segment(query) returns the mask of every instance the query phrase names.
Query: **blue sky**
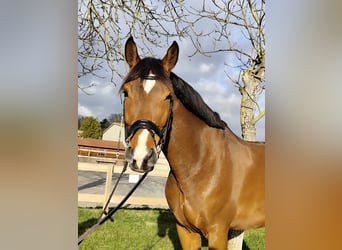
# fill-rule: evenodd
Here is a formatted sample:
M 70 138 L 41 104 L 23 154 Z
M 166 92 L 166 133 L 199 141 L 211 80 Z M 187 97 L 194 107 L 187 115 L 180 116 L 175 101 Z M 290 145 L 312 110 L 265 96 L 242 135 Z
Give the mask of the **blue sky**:
M 173 71 L 175 73 L 192 85 L 201 95 L 207 104 L 214 110 L 219 113 L 221 117 L 238 136 L 241 136 L 239 112 L 240 106 L 241 96 L 237 88 L 230 81 L 224 71 L 228 69 L 224 64 L 229 58 L 226 53 L 223 53 L 209 57 L 199 56 L 189 59 L 188 57 L 191 48 L 187 41 L 179 41 L 180 49 L 179 61 Z M 92 95 L 87 95 L 79 90 L 78 97 L 78 111 L 80 115 L 87 116 L 93 116 L 101 120 L 113 113 L 122 113 L 122 106 L 118 92 L 120 85 L 116 86 L 110 82 L 110 76 L 106 79 L 101 79 L 93 77 L 84 77 L 79 80 L 80 86 L 85 86 L 91 83 L 95 84 L 95 86 L 87 90 Z M 257 140 L 265 140 L 265 117 L 257 123 Z M 261 110 L 265 109 L 265 94 L 259 95 L 258 103 Z M 128 67 L 122 65 L 123 72 L 128 72 Z M 160 58 L 164 56 L 165 51 L 158 55 Z M 138 41 L 136 46 L 140 47 Z
M 239 74 L 238 70 L 233 71 L 228 68 L 227 64 L 234 65 L 234 55 L 228 52 L 212 53 L 210 57 L 197 54 L 193 57 L 189 57 L 194 50 L 190 41 L 185 39 L 177 40 L 180 48 L 179 60 L 173 72 L 182 78 L 195 88 L 201 95 L 207 104 L 215 111 L 219 113 L 221 117 L 236 134 L 241 137 L 241 133 L 239 113 L 241 96 L 238 90 L 225 74 L 229 69 L 229 74 L 234 78 Z M 92 84 L 96 85 L 86 91 L 91 95 L 86 95 L 80 89 L 78 92 L 78 109 L 79 115 L 97 117 L 99 121 L 114 113 L 122 113 L 122 106 L 118 92 L 120 85 L 115 86 L 110 80 L 110 73 L 104 79 L 88 76 L 79 79 L 79 86 L 83 87 Z M 265 140 L 265 118 L 262 118 L 257 124 L 257 140 Z M 154 48 L 153 50 L 158 58 L 162 58 L 171 44 L 172 39 L 169 44 L 165 44 L 163 48 Z M 265 96 L 264 92 L 258 97 L 258 104 L 261 111 L 265 109 Z M 124 75 L 128 72 L 128 68 L 124 62 L 120 62 L 117 66 Z M 209 36 L 201 46 L 210 48 L 212 45 L 212 41 Z M 142 52 L 142 43 L 136 40 L 139 51 Z M 140 55 L 143 57 L 148 55 Z

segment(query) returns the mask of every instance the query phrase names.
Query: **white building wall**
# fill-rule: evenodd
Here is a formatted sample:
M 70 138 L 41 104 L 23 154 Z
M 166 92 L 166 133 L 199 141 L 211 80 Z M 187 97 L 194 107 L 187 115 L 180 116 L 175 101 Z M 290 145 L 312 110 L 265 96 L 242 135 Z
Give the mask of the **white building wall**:
M 114 123 L 104 131 L 102 138 L 104 140 L 118 141 L 120 137 L 120 141 L 124 143 L 125 137 L 124 139 L 125 135 L 124 129 L 123 126 L 122 128 L 120 123 Z

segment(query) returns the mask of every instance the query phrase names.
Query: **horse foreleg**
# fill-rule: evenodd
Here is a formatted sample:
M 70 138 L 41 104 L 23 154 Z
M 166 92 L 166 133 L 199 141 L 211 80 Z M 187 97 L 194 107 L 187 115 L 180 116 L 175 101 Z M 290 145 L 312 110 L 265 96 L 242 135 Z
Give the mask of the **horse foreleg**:
M 177 222 L 176 226 L 179 239 L 183 250 L 200 250 L 201 248 L 201 238 L 200 234 L 192 232 L 188 230 L 184 227 L 180 225 Z
M 212 230 L 208 232 L 208 246 L 209 250 L 227 250 L 228 244 L 228 231 L 223 229 L 215 229 L 217 230 Z

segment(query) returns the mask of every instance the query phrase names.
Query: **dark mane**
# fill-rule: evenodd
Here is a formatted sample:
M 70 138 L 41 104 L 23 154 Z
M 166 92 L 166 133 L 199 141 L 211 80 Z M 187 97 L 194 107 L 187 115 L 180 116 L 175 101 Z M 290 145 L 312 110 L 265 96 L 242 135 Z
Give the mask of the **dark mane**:
M 186 108 L 202 120 L 207 124 L 212 127 L 223 129 L 227 126 L 225 122 L 221 120 L 219 114 L 213 111 L 203 100 L 199 93 L 195 90 L 186 82 L 173 73 L 171 71 L 170 77 L 173 87 L 174 92 L 177 97 L 183 104 Z
M 123 82 L 124 83 L 132 81 L 138 78 L 145 79 L 147 78 L 150 73 L 153 73 L 158 79 L 163 80 L 167 79 L 167 76 L 163 68 L 161 60 L 160 60 L 153 58 L 148 57 L 139 61 L 130 71 L 126 77 Z

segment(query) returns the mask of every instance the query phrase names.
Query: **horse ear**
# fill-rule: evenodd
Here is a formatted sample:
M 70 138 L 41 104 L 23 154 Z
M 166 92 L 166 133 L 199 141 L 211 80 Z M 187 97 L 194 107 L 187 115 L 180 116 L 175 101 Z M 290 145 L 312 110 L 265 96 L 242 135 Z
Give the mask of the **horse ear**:
M 137 48 L 132 36 L 126 41 L 125 48 L 125 59 L 131 69 L 133 67 L 140 61 L 140 57 L 139 57 Z
M 170 73 L 172 69 L 173 69 L 177 62 L 178 58 L 179 51 L 179 47 L 177 43 L 177 42 L 174 41 L 168 50 L 166 54 L 162 60 L 162 63 L 164 68 L 167 73 Z

